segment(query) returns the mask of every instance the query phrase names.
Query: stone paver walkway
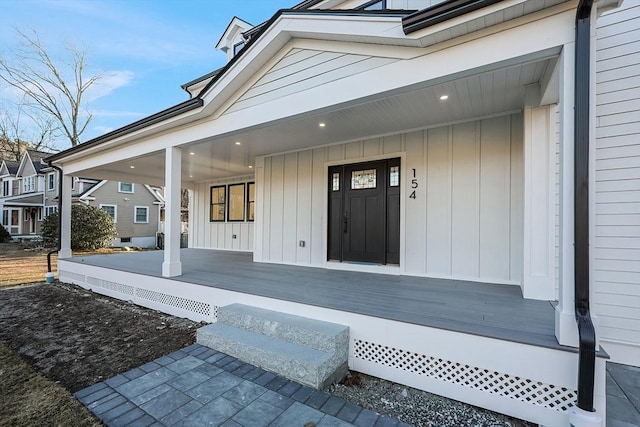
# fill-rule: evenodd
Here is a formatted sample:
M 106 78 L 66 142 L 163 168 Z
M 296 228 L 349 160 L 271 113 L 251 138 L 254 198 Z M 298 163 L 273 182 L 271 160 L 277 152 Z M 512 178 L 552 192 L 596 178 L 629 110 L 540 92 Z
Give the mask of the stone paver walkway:
M 606 412 L 607 422 L 607 427 L 636 427 L 640 426 L 640 368 L 636 367 L 607 362 L 607 386 L 607 408 Z
M 342 399 L 302 385 L 198 344 L 194 344 L 122 374 L 79 391 L 75 395 L 89 410 L 108 426 L 240 426 L 249 427 L 272 426 L 302 426 L 311 422 L 319 427 L 338 426 L 408 426 L 399 421 L 349 403 Z

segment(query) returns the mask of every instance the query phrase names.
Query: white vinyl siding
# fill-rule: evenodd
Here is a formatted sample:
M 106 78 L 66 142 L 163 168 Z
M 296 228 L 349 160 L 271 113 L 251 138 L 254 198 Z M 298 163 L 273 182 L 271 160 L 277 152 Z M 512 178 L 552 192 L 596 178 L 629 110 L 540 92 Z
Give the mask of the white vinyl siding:
M 210 196 L 212 187 L 254 182 L 253 176 L 244 176 L 223 180 L 212 181 L 196 184 L 194 191 L 193 204 L 191 211 L 194 217 L 190 224 L 193 231 L 193 240 L 190 247 L 246 251 L 252 251 L 254 247 L 254 223 L 250 221 L 238 222 L 209 222 L 211 203 Z
M 596 92 L 596 113 L 597 117 L 595 167 L 596 190 L 595 197 L 595 223 L 594 274 L 593 283 L 595 294 L 594 310 L 599 319 L 599 331 L 604 347 L 611 355 L 613 361 L 625 361 L 623 352 L 619 352 L 617 345 L 634 346 L 636 356 L 640 349 L 640 3 L 626 1 L 621 8 L 598 18 L 596 66 L 597 77 Z
M 401 175 L 401 191 L 405 198 L 404 219 L 405 226 L 404 253 L 404 266 L 407 274 L 462 278 L 513 283 L 520 283 L 522 276 L 522 198 L 517 195 L 522 192 L 522 115 L 513 115 L 350 143 L 264 158 L 264 167 L 256 171 L 257 208 L 256 219 L 262 226 L 261 247 L 255 250 L 262 261 L 307 264 L 321 266 L 327 258 L 323 244 L 325 237 L 324 223 L 327 186 L 327 163 L 354 163 L 376 156 L 405 154 Z M 416 190 L 416 199 L 409 199 L 407 179 L 415 168 L 419 186 Z M 302 239 L 307 243 L 304 248 L 298 244 Z

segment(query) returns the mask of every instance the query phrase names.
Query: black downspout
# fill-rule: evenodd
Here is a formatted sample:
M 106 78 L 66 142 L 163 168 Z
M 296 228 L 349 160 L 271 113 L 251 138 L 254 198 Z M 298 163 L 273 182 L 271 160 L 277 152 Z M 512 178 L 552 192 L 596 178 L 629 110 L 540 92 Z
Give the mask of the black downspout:
M 596 341 L 595 329 L 591 320 L 589 304 L 589 142 L 590 120 L 590 63 L 591 13 L 593 0 L 580 0 L 576 14 L 575 69 L 574 166 L 574 190 L 575 288 L 575 313 L 579 335 L 578 405 L 584 411 L 593 412 Z
M 47 255 L 47 262 L 48 272 L 51 273 L 52 272 L 51 261 L 51 255 L 61 250 L 62 219 L 62 204 L 63 184 L 62 180 L 63 174 L 62 169 L 49 163 L 49 166 L 56 170 L 58 173 L 58 232 L 57 245 L 56 249 L 48 252 Z

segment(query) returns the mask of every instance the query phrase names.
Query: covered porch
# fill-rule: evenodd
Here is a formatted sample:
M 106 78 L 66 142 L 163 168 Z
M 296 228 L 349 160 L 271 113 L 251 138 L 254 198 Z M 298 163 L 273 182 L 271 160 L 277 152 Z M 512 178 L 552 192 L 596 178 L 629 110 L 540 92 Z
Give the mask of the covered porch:
M 554 308 L 552 302 L 524 299 L 519 286 L 361 272 L 254 262 L 251 253 L 200 249 L 181 249 L 180 260 L 184 268 L 181 276 L 167 278 L 162 275 L 163 251 L 75 257 L 59 261 L 60 279 L 97 292 L 175 315 L 214 323 L 219 307 L 239 303 L 349 326 L 349 368 L 546 425 L 561 425 L 575 403 L 576 389 L 574 370 L 578 355 L 575 348 L 559 345 L 554 333 Z
M 456 280 L 413 277 L 252 262 L 252 253 L 197 249 L 181 249 L 183 272 L 175 281 L 326 308 L 413 324 L 573 352 L 575 348 L 559 346 L 554 334 L 554 308 L 552 302 L 523 299 L 520 287 L 486 283 L 475 283 Z M 163 255 L 160 250 L 130 254 L 94 255 L 71 258 L 69 262 L 161 278 Z

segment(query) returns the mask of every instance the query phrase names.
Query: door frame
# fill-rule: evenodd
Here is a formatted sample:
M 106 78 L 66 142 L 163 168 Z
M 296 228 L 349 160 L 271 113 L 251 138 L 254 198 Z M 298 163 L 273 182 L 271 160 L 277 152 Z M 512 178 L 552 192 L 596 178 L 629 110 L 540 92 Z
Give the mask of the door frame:
M 408 176 L 406 170 L 406 152 L 394 152 L 371 156 L 364 156 L 324 162 L 323 173 L 323 237 L 323 267 L 329 269 L 366 272 L 395 275 L 403 274 L 405 270 L 405 208 L 407 193 L 407 185 L 401 186 L 400 209 L 400 261 L 399 266 L 395 265 L 383 265 L 373 264 L 369 265 L 327 260 L 328 246 L 328 232 L 329 226 L 328 222 L 329 194 L 329 167 L 335 166 L 371 162 L 369 161 L 387 160 L 398 158 L 400 159 L 400 177 L 401 183 L 406 183 Z

